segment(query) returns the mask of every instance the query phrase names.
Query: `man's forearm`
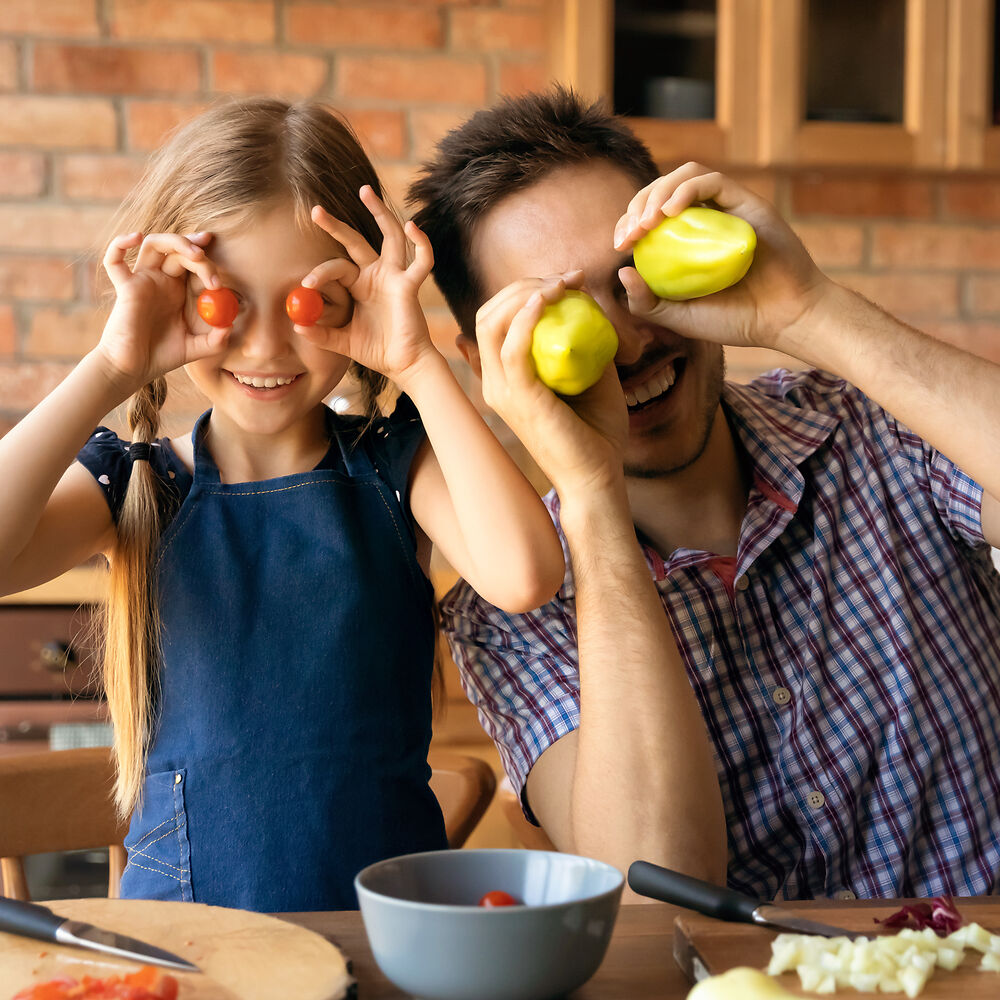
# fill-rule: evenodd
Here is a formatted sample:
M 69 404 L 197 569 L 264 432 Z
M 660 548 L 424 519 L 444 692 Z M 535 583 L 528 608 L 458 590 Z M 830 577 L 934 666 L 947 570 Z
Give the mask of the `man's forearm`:
M 626 868 L 634 859 L 643 858 L 717 881 L 724 881 L 726 866 L 725 820 L 714 760 L 703 718 L 684 669 L 668 619 L 635 536 L 624 486 L 607 498 L 590 497 L 581 505 L 563 501 L 561 516 L 572 557 L 576 591 L 581 707 L 569 816 L 576 849 Z
M 995 498 L 1000 498 L 1000 366 L 913 329 L 850 290 L 831 284 L 829 292 L 796 329 L 787 331 L 774 346 L 810 364 L 847 379 L 977 481 Z

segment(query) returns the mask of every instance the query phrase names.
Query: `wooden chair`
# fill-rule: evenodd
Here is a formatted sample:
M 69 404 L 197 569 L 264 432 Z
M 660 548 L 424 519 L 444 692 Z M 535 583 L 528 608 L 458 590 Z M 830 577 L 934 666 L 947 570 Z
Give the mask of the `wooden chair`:
M 113 767 L 107 748 L 87 748 L 6 756 L 0 757 L 0 872 L 3 894 L 16 899 L 30 900 L 22 858 L 30 854 L 109 847 L 109 896 L 117 899 L 120 878 L 126 862 L 126 853 L 122 844 L 128 823 L 118 823 L 112 804 Z
M 497 794 L 497 798 L 503 813 L 521 845 L 526 848 L 547 851 L 556 851 L 557 849 L 541 827 L 535 826 L 525 818 L 519 799 L 506 776 L 501 782 Z
M 117 822 L 112 804 L 113 766 L 108 748 L 87 748 L 5 756 L 0 757 L 0 889 L 5 896 L 25 900 L 30 899 L 23 863 L 24 855 L 109 847 L 109 897 L 118 898 L 120 879 L 127 859 L 123 843 L 128 824 Z M 487 762 L 469 756 L 435 751 L 428 756 L 433 770 L 430 784 L 442 807 L 449 846 L 462 846 L 491 802 L 497 782 Z
M 430 785 L 442 809 L 449 846 L 453 848 L 462 847 L 480 820 L 493 799 L 496 788 L 496 778 L 490 765 L 483 760 L 469 755 L 433 750 L 427 756 L 432 769 Z

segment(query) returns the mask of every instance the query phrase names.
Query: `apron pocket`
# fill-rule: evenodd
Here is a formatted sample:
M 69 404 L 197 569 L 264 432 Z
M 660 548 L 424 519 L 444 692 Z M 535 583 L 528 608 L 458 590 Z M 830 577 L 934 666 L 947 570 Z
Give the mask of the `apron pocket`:
M 128 861 L 121 880 L 121 894 L 123 898 L 136 898 L 193 901 L 190 867 L 190 852 L 184 796 L 186 769 L 148 774 L 145 782 L 141 809 L 134 814 L 124 844 L 128 854 Z

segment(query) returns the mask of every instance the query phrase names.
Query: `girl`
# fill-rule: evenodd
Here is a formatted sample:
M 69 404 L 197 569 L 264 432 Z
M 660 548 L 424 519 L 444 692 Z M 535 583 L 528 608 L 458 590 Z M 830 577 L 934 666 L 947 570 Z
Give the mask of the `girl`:
M 104 678 L 115 735 L 118 808 L 131 818 L 122 896 L 190 900 L 269 911 L 354 908 L 353 875 L 381 856 L 446 846 L 441 814 L 427 783 L 435 629 L 432 591 L 426 575 L 430 542 L 489 600 L 515 613 L 544 603 L 562 582 L 564 557 L 541 501 L 476 413 L 432 343 L 416 296 L 433 263 L 429 241 L 411 222 L 402 227 L 381 201 L 375 172 L 347 125 L 322 107 L 260 100 L 216 107 L 185 127 L 160 151 L 122 210 L 104 261 L 116 298 L 99 343 L 43 402 L 0 442 L 0 467 L 19 470 L 0 496 L 0 591 L 8 593 L 41 583 L 103 551 L 111 566 Z M 186 438 L 156 439 L 166 373 L 181 366 L 213 404 Z M 363 388 L 365 415 L 335 415 L 323 402 L 351 368 Z M 286 316 L 286 297 L 299 284 L 322 293 L 322 315 L 301 326 Z M 201 292 L 224 297 L 234 291 L 239 309 L 227 327 L 209 326 L 195 304 Z M 128 398 L 129 443 L 94 424 Z M 388 379 L 405 393 L 387 418 L 376 405 Z

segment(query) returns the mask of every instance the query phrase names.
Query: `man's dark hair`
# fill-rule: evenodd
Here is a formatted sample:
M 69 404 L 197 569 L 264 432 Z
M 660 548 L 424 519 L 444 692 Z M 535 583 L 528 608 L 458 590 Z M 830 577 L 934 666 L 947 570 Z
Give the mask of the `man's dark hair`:
M 417 209 L 413 219 L 430 239 L 435 255 L 434 277 L 465 335 L 475 335 L 475 314 L 485 295 L 471 258 L 472 239 L 478 220 L 503 198 L 536 182 L 559 167 L 603 160 L 626 172 L 641 188 L 655 179 L 659 172 L 650 151 L 621 118 L 609 112 L 601 102 L 589 104 L 571 90 L 558 85 L 545 92 L 506 98 L 492 108 L 480 111 L 437 143 L 436 156 L 424 165 L 420 177 L 410 188 L 407 201 Z

